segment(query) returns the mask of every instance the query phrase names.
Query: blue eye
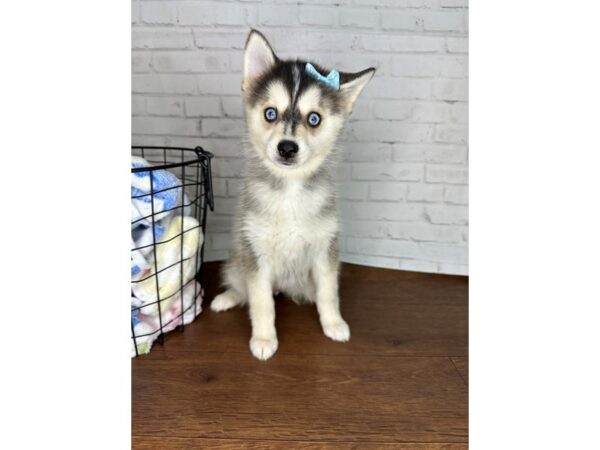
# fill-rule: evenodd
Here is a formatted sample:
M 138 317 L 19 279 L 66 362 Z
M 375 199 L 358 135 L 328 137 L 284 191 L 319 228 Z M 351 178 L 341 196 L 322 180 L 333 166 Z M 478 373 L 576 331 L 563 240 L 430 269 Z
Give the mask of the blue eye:
M 311 112 L 308 116 L 307 120 L 309 125 L 312 127 L 316 127 L 320 124 L 321 120 L 321 118 L 319 114 L 315 112 Z
M 277 117 L 277 111 L 275 108 L 271 107 L 268 107 L 264 112 L 265 119 L 269 122 L 273 122 Z

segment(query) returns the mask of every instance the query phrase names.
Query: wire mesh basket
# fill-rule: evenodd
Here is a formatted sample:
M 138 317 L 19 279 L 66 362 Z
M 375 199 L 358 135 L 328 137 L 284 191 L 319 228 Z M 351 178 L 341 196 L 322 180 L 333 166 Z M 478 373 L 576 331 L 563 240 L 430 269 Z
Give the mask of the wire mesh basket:
M 131 191 L 132 211 L 132 243 L 131 247 L 132 271 L 132 357 L 149 351 L 153 342 L 164 343 L 164 334 L 175 329 L 181 331 L 200 313 L 203 292 L 199 282 L 202 265 L 207 212 L 207 208 L 214 209 L 211 170 L 211 159 L 213 155 L 199 147 L 194 149 L 175 147 L 132 146 L 132 187 Z

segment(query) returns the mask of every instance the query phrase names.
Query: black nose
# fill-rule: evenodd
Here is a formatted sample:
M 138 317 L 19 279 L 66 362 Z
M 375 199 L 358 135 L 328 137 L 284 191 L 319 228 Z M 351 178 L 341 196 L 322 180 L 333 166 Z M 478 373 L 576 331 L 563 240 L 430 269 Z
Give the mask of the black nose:
M 287 140 L 283 140 L 278 143 L 277 148 L 280 156 L 287 159 L 293 157 L 298 151 L 298 145 L 293 141 Z

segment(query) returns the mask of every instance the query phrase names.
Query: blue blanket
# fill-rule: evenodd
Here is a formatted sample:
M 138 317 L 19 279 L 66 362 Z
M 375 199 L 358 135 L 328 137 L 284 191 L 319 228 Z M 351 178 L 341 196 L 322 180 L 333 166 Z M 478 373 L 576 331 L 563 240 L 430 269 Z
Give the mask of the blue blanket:
M 134 173 L 131 174 L 132 233 L 131 276 L 138 275 L 149 266 L 147 258 L 152 250 L 152 242 L 157 242 L 164 233 L 173 210 L 180 206 L 183 200 L 181 185 L 180 181 L 173 174 L 166 170 L 154 170 Z M 152 167 L 145 159 L 138 157 L 132 157 L 132 168 Z

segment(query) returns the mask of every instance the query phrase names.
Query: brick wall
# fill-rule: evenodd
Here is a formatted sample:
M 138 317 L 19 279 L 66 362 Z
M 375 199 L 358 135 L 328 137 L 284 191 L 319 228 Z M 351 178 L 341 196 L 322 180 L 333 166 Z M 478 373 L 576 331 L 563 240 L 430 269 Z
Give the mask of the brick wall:
M 241 1 L 173 1 L 133 0 L 132 5 L 132 140 L 134 144 L 195 146 L 199 144 L 214 153 L 215 213 L 209 216 L 205 255 L 208 260 L 225 259 L 228 254 L 230 228 L 244 162 L 240 158 L 240 142 L 245 132 L 241 100 L 242 49 L 250 26 L 263 31 L 281 57 L 304 57 L 342 70 L 355 71 L 374 65 L 379 71 L 360 97 L 342 137 L 343 154 L 339 170 L 342 231 L 340 243 L 343 261 L 417 271 L 466 274 L 468 269 L 468 170 L 467 127 L 468 21 L 466 0 L 368 0 L 338 1 L 315 0 Z

